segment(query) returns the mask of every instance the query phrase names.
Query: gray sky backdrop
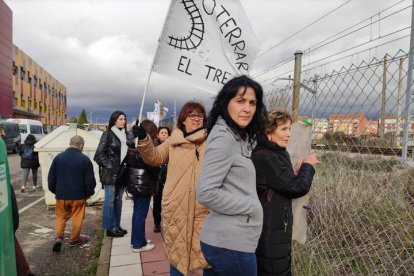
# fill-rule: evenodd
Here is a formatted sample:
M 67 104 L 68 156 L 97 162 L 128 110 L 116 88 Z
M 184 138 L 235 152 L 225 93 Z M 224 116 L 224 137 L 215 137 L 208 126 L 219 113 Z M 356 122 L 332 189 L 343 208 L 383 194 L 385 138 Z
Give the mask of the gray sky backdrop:
M 67 87 L 68 97 L 68 116 L 78 116 L 81 109 L 85 108 L 92 121 L 106 122 L 111 112 L 117 109 L 125 111 L 130 118 L 138 116 L 142 96 L 152 60 L 157 48 L 157 41 L 161 33 L 170 0 L 4 0 L 13 11 L 13 42 Z M 391 12 L 409 6 L 411 1 L 363 0 L 240 0 L 243 6 L 260 45 L 259 53 L 267 52 L 258 57 L 251 72 L 252 76 L 258 75 L 265 69 L 291 57 L 296 50 L 304 50 L 342 30 L 369 17 L 373 22 Z M 174 101 L 177 100 L 177 111 L 184 102 L 195 98 L 206 104 L 207 108 L 211 106 L 213 95 L 153 72 L 143 113 L 154 110 L 154 102 L 158 99 L 170 109 L 168 116 L 173 113 Z M 310 63 L 337 51 L 362 42 L 368 39 L 374 40 L 392 30 L 410 26 L 411 9 L 410 8 L 373 25 L 363 31 L 339 40 L 304 57 L 304 63 Z M 266 88 L 277 73 L 273 71 L 256 77 Z M 319 21 L 271 50 L 266 51 L 321 17 Z M 405 39 L 390 47 L 408 49 L 410 40 Z M 384 14 L 377 13 L 394 4 L 398 4 Z M 382 55 L 377 51 L 390 51 L 378 49 L 368 55 Z M 342 4 L 346 4 L 325 17 L 323 16 Z

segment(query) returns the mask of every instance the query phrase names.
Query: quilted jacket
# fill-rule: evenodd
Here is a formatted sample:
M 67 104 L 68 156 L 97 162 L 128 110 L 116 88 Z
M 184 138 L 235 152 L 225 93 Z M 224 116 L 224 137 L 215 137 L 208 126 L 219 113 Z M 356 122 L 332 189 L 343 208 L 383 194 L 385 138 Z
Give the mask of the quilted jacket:
M 176 129 L 168 139 L 158 147 L 154 146 L 148 135 L 144 140 L 139 140 L 138 150 L 145 162 L 152 166 L 159 166 L 168 162 L 168 169 L 166 181 L 163 192 L 162 203 L 162 223 L 165 251 L 169 262 L 183 274 L 188 275 L 189 271 L 200 269 L 207 268 L 208 264 L 201 251 L 200 244 L 200 233 L 201 227 L 208 213 L 208 209 L 199 203 L 196 199 L 196 186 L 204 157 L 206 138 L 206 133 L 204 129 L 200 130 L 185 137 L 181 130 Z

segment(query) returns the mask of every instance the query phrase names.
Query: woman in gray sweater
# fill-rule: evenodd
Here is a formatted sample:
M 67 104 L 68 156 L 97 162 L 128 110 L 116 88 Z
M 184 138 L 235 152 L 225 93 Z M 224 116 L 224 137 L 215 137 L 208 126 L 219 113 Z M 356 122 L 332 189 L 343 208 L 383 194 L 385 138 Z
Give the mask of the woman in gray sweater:
M 208 136 L 204 163 L 202 167 L 197 188 L 197 198 L 199 202 L 209 208 L 210 212 L 202 227 L 200 240 L 203 254 L 216 273 L 222 275 L 257 275 L 257 269 L 255 252 L 261 232 L 263 216 L 262 208 L 256 192 L 256 185 L 255 168 L 250 158 L 252 150 L 256 143 L 256 138 L 262 131 L 265 108 L 263 101 L 263 91 L 261 85 L 246 76 L 239 76 L 226 83 L 216 98 L 208 119 L 207 126 Z

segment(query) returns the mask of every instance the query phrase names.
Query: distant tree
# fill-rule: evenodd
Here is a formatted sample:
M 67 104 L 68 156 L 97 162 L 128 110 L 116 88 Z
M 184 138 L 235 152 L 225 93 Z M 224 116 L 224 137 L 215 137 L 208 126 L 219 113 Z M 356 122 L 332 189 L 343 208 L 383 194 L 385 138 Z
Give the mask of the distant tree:
M 69 121 L 69 123 L 77 123 L 78 121 L 77 117 L 76 116 L 72 116 Z
M 87 124 L 88 122 L 88 120 L 86 114 L 85 109 L 82 109 L 82 110 L 79 116 L 77 123 L 80 125 Z

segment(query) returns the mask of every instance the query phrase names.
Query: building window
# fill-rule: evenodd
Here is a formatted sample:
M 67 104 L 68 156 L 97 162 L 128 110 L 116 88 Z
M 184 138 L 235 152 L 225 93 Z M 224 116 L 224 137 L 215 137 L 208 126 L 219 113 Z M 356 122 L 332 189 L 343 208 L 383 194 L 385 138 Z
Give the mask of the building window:
M 24 80 L 25 78 L 25 72 L 23 67 L 22 66 L 20 72 L 21 70 L 21 79 Z
M 13 62 L 13 75 L 17 75 L 18 68 L 15 64 L 15 62 Z

